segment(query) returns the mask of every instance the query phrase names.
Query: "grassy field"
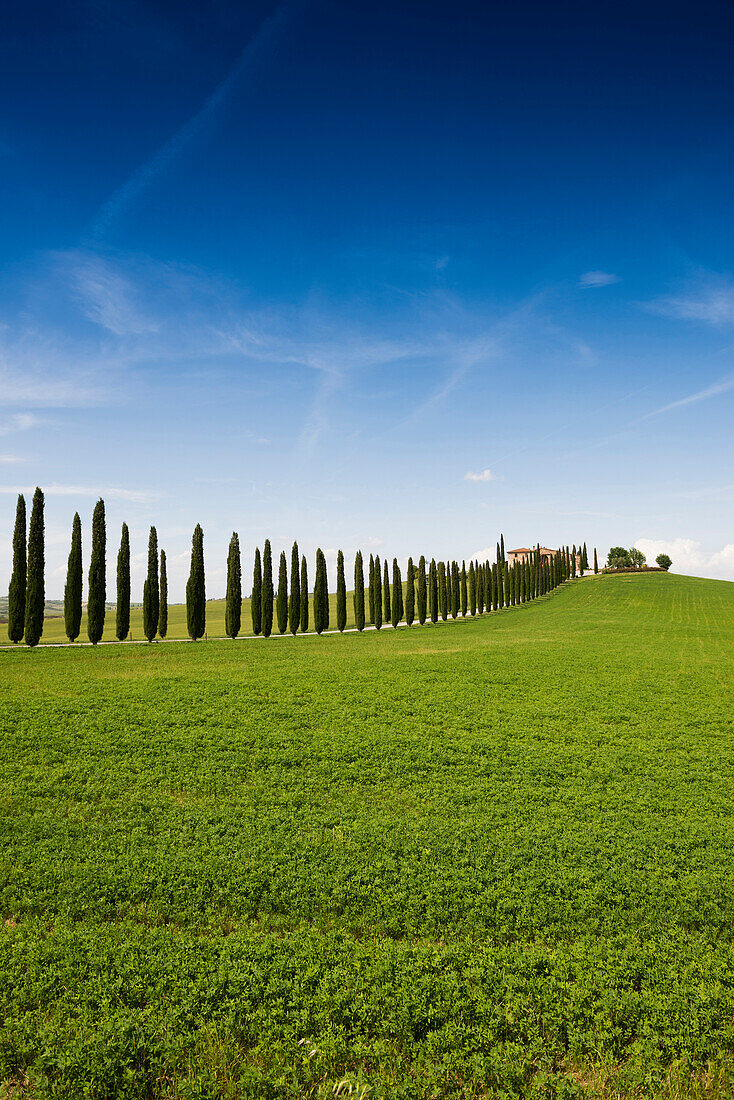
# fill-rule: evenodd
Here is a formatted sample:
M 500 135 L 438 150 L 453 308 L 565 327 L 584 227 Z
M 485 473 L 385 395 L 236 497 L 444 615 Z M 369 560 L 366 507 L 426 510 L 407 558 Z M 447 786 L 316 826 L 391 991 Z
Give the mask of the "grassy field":
M 734 1040 L 734 584 L 655 574 L 584 579 L 536 603 L 473 621 L 316 640 L 2 652 L 2 934 L 0 938 L 0 1074 L 8 1095 L 91 1097 L 334 1097 L 422 1097 L 731 1096 Z

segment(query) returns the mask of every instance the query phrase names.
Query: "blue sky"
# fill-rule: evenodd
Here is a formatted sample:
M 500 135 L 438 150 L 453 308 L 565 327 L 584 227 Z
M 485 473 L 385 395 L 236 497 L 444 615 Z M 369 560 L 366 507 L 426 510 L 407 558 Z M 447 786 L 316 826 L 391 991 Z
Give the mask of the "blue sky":
M 493 547 L 501 530 L 509 546 L 587 541 L 589 547 L 637 543 L 650 555 L 668 549 L 679 571 L 733 579 L 734 242 L 731 49 L 734 20 L 729 5 L 336 3 L 168 4 L 90 1 L 15 7 L 0 42 L 0 251 L 0 587 L 7 588 L 16 491 L 40 484 L 47 492 L 48 594 L 61 596 L 72 514 L 79 509 L 87 534 L 97 494 L 107 501 L 111 579 L 121 520 L 131 524 L 136 586 L 141 586 L 148 527 L 154 522 L 169 556 L 173 599 L 183 597 L 192 527 L 204 525 L 209 595 L 223 594 L 228 535 L 238 529 L 249 574 L 253 546 L 270 537 L 277 551 L 297 539 L 312 561 L 315 548 L 465 558 Z

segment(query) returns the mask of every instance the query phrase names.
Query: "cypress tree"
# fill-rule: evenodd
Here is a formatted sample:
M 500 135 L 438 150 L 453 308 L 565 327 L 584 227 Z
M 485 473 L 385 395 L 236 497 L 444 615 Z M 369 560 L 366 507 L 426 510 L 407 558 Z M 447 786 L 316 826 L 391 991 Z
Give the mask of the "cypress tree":
M 345 629 L 347 616 L 346 607 L 346 589 L 344 571 L 344 559 L 343 552 L 339 550 L 337 556 L 337 576 L 336 599 L 336 608 L 337 628 L 341 633 Z
M 328 584 L 325 557 L 320 547 L 316 553 L 316 567 L 314 589 L 314 626 L 317 633 L 321 634 L 323 630 L 328 628 L 329 620 L 328 595 Z
M 467 583 L 468 595 L 468 605 L 471 616 L 475 616 L 477 608 L 476 599 L 476 578 L 473 561 L 471 561 L 468 573 Z
M 256 547 L 254 558 L 253 581 L 251 595 L 251 616 L 253 633 L 258 636 L 261 632 L 262 626 L 262 571 L 260 550 Z
M 24 631 L 27 578 L 26 513 L 26 504 L 24 495 L 20 494 L 17 500 L 16 515 L 13 540 L 13 566 L 8 595 L 8 635 L 11 642 L 16 643 L 22 640 Z
M 374 564 L 374 559 L 372 553 L 370 556 L 368 578 L 368 591 L 369 613 L 369 622 L 374 625 L 375 621 L 375 592 L 374 577 L 375 573 Z
M 161 638 L 167 637 L 168 609 L 167 559 L 165 551 L 161 550 L 160 555 L 160 584 L 159 589 L 160 601 L 158 631 Z
M 452 561 L 451 566 L 451 610 L 453 619 L 457 619 L 459 614 L 461 597 L 460 592 L 460 575 L 457 562 Z
M 460 607 L 462 616 L 466 617 L 468 609 L 468 580 L 465 562 L 463 560 L 460 575 Z
M 442 620 L 446 621 L 448 612 L 447 603 L 447 592 L 446 571 L 445 562 L 439 561 L 437 567 L 438 598 L 439 612 Z
M 391 597 L 390 585 L 387 559 L 385 559 L 383 570 L 383 621 L 389 624 L 392 620 Z
M 374 624 L 377 630 L 381 629 L 383 620 L 382 615 L 382 589 L 381 568 L 379 556 L 376 554 L 374 564 L 373 582 L 374 596 Z
M 427 606 L 428 602 L 427 595 L 427 587 L 426 566 L 425 555 L 420 556 L 418 570 L 417 593 L 418 620 L 421 626 L 425 623 L 427 615 Z
M 203 542 L 203 532 L 201 527 L 198 523 L 193 531 L 190 574 L 186 587 L 187 627 L 189 636 L 194 642 L 205 634 L 206 605 Z
M 576 547 L 574 543 L 571 552 L 570 567 L 571 571 L 570 573 L 571 579 L 574 579 L 576 574 Z
M 28 539 L 27 574 L 24 633 L 26 645 L 33 647 L 38 644 L 43 632 L 45 603 L 45 559 L 44 496 L 40 488 L 36 488 L 32 505 Z
M 396 558 L 394 558 L 392 569 L 392 625 L 395 629 L 403 617 L 403 606 L 402 583 L 401 572 Z
M 476 603 L 476 612 L 480 615 L 483 613 L 485 605 L 485 572 L 483 567 L 477 562 L 476 564 L 472 563 L 474 568 Z
M 154 638 L 157 631 L 159 615 L 158 545 L 156 528 L 151 525 L 149 536 L 147 577 L 144 583 L 143 594 L 143 631 L 150 644 Z
M 291 567 L 290 582 L 291 586 L 289 608 L 289 619 L 291 632 L 294 636 L 298 631 L 300 623 L 300 577 L 299 573 L 300 557 L 299 550 L 297 542 L 294 542 L 291 555 Z
M 585 542 L 583 543 L 581 563 L 584 570 L 588 572 L 589 566 L 588 555 L 587 550 L 587 546 Z
M 278 586 L 276 604 L 276 616 L 279 633 L 282 635 L 286 632 L 288 625 L 288 597 L 287 564 L 285 552 L 281 550 L 279 562 L 279 569 Z
M 365 603 L 363 559 L 361 551 L 357 551 L 355 558 L 354 573 L 354 592 L 353 599 L 354 605 L 355 623 L 357 628 L 360 632 L 364 629 L 365 621 Z
M 432 559 L 429 568 L 429 582 L 428 586 L 429 606 L 429 612 L 431 621 L 435 624 L 438 620 L 439 606 L 437 571 L 435 559 Z
M 300 594 L 300 628 L 302 632 L 307 632 L 309 625 L 309 599 L 308 582 L 307 563 L 305 555 L 303 555 L 301 561 Z
M 415 572 L 412 557 L 408 557 L 406 576 L 405 608 L 405 618 L 407 626 L 412 626 L 415 618 Z
M 263 574 L 261 607 L 262 605 L 262 632 L 265 637 L 270 637 L 272 631 L 273 613 L 273 588 L 272 565 L 272 555 L 270 541 L 266 538 L 263 554 Z
M 501 562 L 504 564 L 506 556 L 505 551 L 505 546 L 504 537 L 501 533 L 500 548 L 501 558 Z
M 598 565 L 597 550 L 595 546 L 594 551 L 594 574 L 598 574 L 599 570 Z
M 116 636 L 119 641 L 123 641 L 128 637 L 130 630 L 130 603 L 131 589 L 129 532 L 127 524 L 123 522 L 122 526 L 120 547 L 117 558 L 116 589 Z
M 100 499 L 95 506 L 93 514 L 91 557 L 88 580 L 88 637 L 94 646 L 102 639 L 104 626 L 106 593 L 106 527 L 104 502 Z
M 68 558 L 67 575 L 64 596 L 64 608 L 65 632 L 69 642 L 74 642 L 80 634 L 82 614 L 82 591 L 83 581 L 81 520 L 77 511 L 74 516 L 72 530 L 70 553 Z
M 227 580 L 225 610 L 225 633 L 232 639 L 237 638 L 241 628 L 242 593 L 241 554 L 238 533 L 233 531 L 229 545 L 227 563 Z M 161 556 L 163 566 L 164 555 Z

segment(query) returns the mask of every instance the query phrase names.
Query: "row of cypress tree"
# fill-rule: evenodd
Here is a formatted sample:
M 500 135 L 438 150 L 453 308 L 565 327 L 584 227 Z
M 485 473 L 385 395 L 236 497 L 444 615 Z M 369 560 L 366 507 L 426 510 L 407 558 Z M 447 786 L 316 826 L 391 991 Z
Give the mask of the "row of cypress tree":
M 356 628 L 361 632 L 368 621 L 378 629 L 384 624 L 435 622 L 513 606 L 537 598 L 589 567 L 586 546 L 560 549 L 550 559 L 535 548 L 514 564 L 506 562 L 503 535 L 497 546 L 496 561 L 462 563 L 420 559 L 416 568 L 412 558 L 408 558 L 405 583 L 396 557 L 391 566 L 370 554 L 366 583 L 362 551 L 357 552 L 354 565 L 353 603 Z M 26 545 L 26 507 L 23 495 L 18 496 L 13 544 L 13 569 L 9 591 L 8 633 L 11 641 L 36 645 L 42 635 L 44 604 L 44 500 L 42 490 L 35 491 Z M 270 540 L 265 540 L 262 552 L 256 547 L 251 595 L 252 624 L 255 635 L 271 636 L 274 618 L 279 634 L 304 632 L 309 629 L 308 564 L 294 541 L 290 559 L 290 576 L 285 550 L 280 553 L 276 591 Z M 148 641 L 167 635 L 168 619 L 167 555 L 159 549 L 156 527 L 149 528 L 147 573 L 143 588 L 143 632 Z M 96 645 L 103 636 L 106 607 L 106 525 L 104 500 L 95 504 L 92 521 L 92 542 L 88 581 L 87 628 L 89 640 Z M 187 630 L 192 641 L 203 637 L 206 629 L 206 607 L 203 532 L 198 523 L 193 532 L 190 573 L 186 588 Z M 74 515 L 64 597 L 65 633 L 71 642 L 79 637 L 82 619 L 82 529 L 79 513 Z M 241 550 L 238 533 L 233 532 L 228 548 L 225 624 L 226 635 L 236 638 L 241 630 L 242 594 Z M 115 635 L 120 642 L 130 636 L 130 532 L 123 522 L 117 563 Z M 312 603 L 314 628 L 318 634 L 329 628 L 330 612 L 326 559 L 321 548 L 317 549 Z M 343 551 L 338 551 L 336 567 L 336 629 L 343 632 L 347 621 L 347 592 Z M 594 550 L 594 572 L 598 572 L 597 554 Z

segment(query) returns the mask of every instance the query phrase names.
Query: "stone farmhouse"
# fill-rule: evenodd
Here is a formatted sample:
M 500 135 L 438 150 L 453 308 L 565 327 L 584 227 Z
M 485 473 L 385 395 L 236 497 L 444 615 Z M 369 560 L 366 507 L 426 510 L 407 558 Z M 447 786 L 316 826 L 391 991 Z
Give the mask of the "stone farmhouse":
M 532 560 L 537 549 L 542 559 L 543 558 L 550 564 L 558 550 L 542 547 L 521 547 L 507 552 L 508 565 L 513 565 L 519 562 Z M 576 572 L 580 572 L 581 560 L 581 553 L 577 552 L 575 561 L 576 567 Z

